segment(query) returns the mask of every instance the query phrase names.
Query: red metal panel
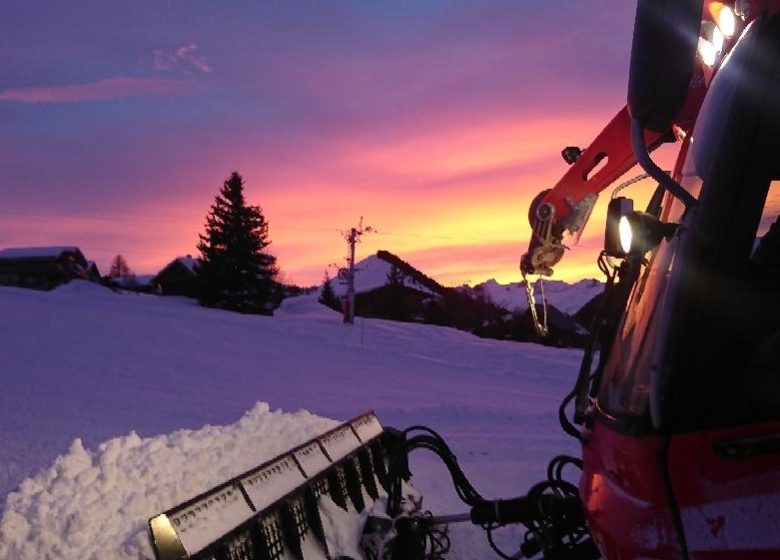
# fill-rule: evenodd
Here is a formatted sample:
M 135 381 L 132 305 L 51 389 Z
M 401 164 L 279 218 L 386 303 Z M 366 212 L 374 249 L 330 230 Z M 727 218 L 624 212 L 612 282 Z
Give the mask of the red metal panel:
M 557 221 L 569 214 L 570 206 L 567 199 L 576 204 L 589 194 L 600 192 L 636 164 L 630 142 L 630 118 L 627 108 L 623 107 L 569 169 L 542 202 L 553 204 Z M 588 175 L 605 156 L 608 161 L 589 179 Z M 650 143 L 656 142 L 660 135 L 651 132 Z
M 761 453 L 744 457 L 727 458 L 716 450 L 718 443 L 780 434 L 780 421 L 761 424 L 677 435 L 672 438 L 669 453 L 669 470 L 685 533 L 691 560 L 746 559 L 759 560 L 780 558 L 780 452 Z
M 588 441 L 583 446 L 584 471 L 580 483 L 580 490 L 591 532 L 604 557 L 610 560 L 663 559 L 681 558 L 676 530 L 664 483 L 663 438 L 656 436 L 633 437 L 617 433 L 598 421 L 588 435 Z

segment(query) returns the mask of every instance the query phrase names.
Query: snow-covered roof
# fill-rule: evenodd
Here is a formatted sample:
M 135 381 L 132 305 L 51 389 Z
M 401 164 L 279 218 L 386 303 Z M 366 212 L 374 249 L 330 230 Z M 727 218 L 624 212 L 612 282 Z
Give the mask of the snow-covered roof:
M 184 266 L 194 273 L 199 265 L 199 261 L 189 255 L 185 256 L 176 257 L 175 261 L 177 261 Z
M 355 289 L 356 293 L 363 293 L 372 291 L 389 283 L 388 275 L 390 274 L 393 265 L 375 255 L 372 255 L 356 263 L 355 270 Z M 405 286 L 427 294 L 436 295 L 432 291 L 409 276 L 405 276 L 403 282 Z M 346 283 L 334 277 L 331 281 L 334 292 L 338 297 L 346 294 L 347 288 Z
M 61 246 L 59 247 L 31 247 L 9 248 L 0 250 L 0 259 L 20 259 L 43 258 L 55 258 L 66 252 L 82 253 L 77 246 Z
M 189 254 L 185 256 L 180 256 L 174 259 L 163 267 L 157 274 L 152 276 L 151 282 L 156 282 L 159 277 L 173 266 L 178 265 L 184 268 L 194 275 L 199 265 L 199 261 L 191 256 Z

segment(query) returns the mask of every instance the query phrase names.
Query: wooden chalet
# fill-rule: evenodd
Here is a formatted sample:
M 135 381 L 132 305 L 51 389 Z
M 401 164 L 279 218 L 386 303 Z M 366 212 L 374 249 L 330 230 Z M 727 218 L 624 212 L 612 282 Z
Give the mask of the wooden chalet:
M 72 246 L 65 247 L 44 247 L 10 248 L 0 250 L 0 285 L 13 286 L 44 290 L 49 290 L 75 279 L 90 279 L 90 265 L 78 247 Z
M 151 283 L 161 295 L 176 295 L 190 297 L 197 297 L 197 274 L 198 260 L 189 255 L 181 257 L 178 257 L 165 266 L 157 275 L 152 278 Z

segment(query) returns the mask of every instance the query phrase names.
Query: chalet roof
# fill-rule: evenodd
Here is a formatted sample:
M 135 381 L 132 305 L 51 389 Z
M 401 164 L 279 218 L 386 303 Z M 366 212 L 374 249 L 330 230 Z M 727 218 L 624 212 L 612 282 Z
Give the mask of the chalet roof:
M 78 247 L 74 246 L 61 246 L 59 247 L 32 247 L 10 248 L 0 250 L 0 259 L 7 260 L 21 259 L 56 258 L 60 256 L 64 253 L 75 253 L 83 258 L 83 255 Z
M 174 259 L 166 265 L 155 275 L 151 279 L 150 283 L 158 283 L 160 278 L 170 270 L 181 269 L 185 270 L 191 274 L 194 277 L 200 261 L 188 255 L 186 256 L 181 256 Z
M 189 255 L 183 256 L 178 257 L 173 261 L 175 262 L 177 261 L 184 266 L 194 273 L 199 265 L 199 261 Z
M 418 283 L 432 292 L 438 294 L 442 293 L 444 290 L 443 286 L 414 267 L 396 255 L 386 250 L 379 250 L 375 255 L 380 259 L 402 270 L 405 274 L 413 279 Z

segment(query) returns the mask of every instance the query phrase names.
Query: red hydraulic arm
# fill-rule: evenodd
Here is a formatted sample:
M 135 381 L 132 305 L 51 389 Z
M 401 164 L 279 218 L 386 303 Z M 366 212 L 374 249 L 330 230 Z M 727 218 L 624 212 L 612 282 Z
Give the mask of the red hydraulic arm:
M 631 120 L 627 107 L 623 107 L 607 125 L 555 186 L 542 200 L 542 204 L 551 204 L 557 222 L 563 222 L 571 215 L 573 207 L 589 195 L 598 193 L 606 188 L 636 164 L 636 159 L 633 153 L 629 139 Z M 662 135 L 657 133 L 649 133 L 646 138 L 648 149 L 651 150 L 661 143 Z M 605 161 L 604 165 L 593 174 L 593 170 Z
M 562 258 L 564 250 L 562 239 L 565 232 L 578 235 L 585 226 L 598 194 L 607 188 L 637 163 L 630 141 L 631 119 L 627 107 L 623 107 L 583 152 L 553 188 L 539 194 L 532 204 L 529 214 L 529 220 L 533 229 L 528 251 L 521 258 L 521 271 L 525 274 L 551 275 L 553 266 Z M 694 79 L 682 109 L 674 120 L 675 126 L 684 133 L 690 133 L 704 97 L 709 76 L 702 75 L 699 79 Z M 671 128 L 666 134 L 645 130 L 645 143 L 650 153 L 665 141 L 674 141 Z
M 552 189 L 542 192 L 533 203 L 529 215 L 533 232 L 528 251 L 521 259 L 521 269 L 524 274 L 552 275 L 552 266 L 561 260 L 564 250 L 561 242 L 564 233 L 579 234 L 587 221 L 598 194 L 607 188 L 637 163 L 630 141 L 631 119 L 627 107 L 623 107 L 584 151 Z M 675 120 L 679 129 L 686 133 L 690 131 L 701 104 L 706 88 L 702 85 L 691 88 L 684 106 Z M 666 140 L 673 140 L 671 129 L 668 133 L 645 131 L 645 143 L 650 153 Z
M 624 106 L 580 155 L 554 187 L 540 193 L 532 203 L 529 215 L 532 233 L 528 251 L 522 256 L 520 267 L 523 275 L 537 274 L 548 276 L 552 274 L 552 267 L 560 261 L 564 253 L 563 236 L 566 232 L 578 236 L 586 224 L 598 194 L 608 187 L 637 163 L 631 144 L 631 119 L 628 108 Z M 674 128 L 687 135 L 691 132 L 709 84 L 717 70 L 699 62 L 695 67 L 686 99 L 669 130 L 663 133 L 646 130 L 644 136 L 647 151 L 651 152 L 665 141 L 672 141 Z M 762 14 L 770 16 L 780 11 L 780 0 L 741 0 L 738 4 L 745 24 Z M 733 2 L 721 0 L 704 0 L 702 19 L 713 19 L 725 5 Z
M 584 151 L 552 189 L 542 192 L 532 204 L 529 214 L 529 219 L 533 230 L 528 252 L 522 256 L 521 269 L 525 274 L 551 275 L 553 266 L 562 258 L 564 249 L 561 243 L 564 232 L 579 234 L 584 227 L 598 195 L 637 163 L 631 147 L 630 136 L 631 119 L 627 107 L 623 107 Z M 664 138 L 663 134 L 650 132 L 645 135 L 646 144 L 650 152 L 661 144 Z

